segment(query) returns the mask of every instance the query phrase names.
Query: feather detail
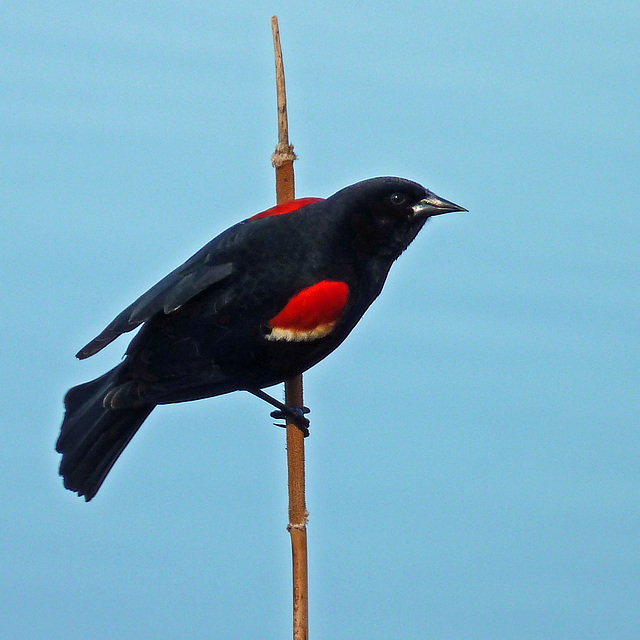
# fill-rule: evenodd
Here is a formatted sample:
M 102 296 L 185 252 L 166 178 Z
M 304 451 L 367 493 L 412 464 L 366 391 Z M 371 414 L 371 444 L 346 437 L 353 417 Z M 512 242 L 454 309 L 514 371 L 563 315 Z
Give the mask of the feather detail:
M 248 219 L 250 221 L 277 215 L 287 214 L 297 210 L 303 207 L 323 200 L 323 198 L 311 197 L 304 197 L 306 198 L 295 199 L 275 206 L 253 216 Z
M 347 303 L 349 292 L 348 284 L 338 281 L 324 280 L 297 293 L 277 315 L 269 321 L 270 332 L 265 337 L 270 340 L 299 341 L 312 341 L 326 336 L 333 330 Z

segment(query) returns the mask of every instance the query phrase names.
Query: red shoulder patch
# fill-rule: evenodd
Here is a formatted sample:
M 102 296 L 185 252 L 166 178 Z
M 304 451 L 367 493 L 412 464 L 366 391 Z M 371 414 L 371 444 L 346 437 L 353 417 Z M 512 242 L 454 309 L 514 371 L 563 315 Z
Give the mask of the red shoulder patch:
M 333 329 L 348 302 L 349 288 L 345 282 L 325 280 L 304 289 L 294 296 L 280 312 L 268 322 L 272 332 L 265 337 L 271 340 L 304 341 L 314 340 L 328 335 Z
M 254 220 L 277 215 L 288 214 L 310 204 L 324 200 L 323 198 L 307 197 L 292 200 L 275 206 L 268 209 L 249 218 L 248 220 Z

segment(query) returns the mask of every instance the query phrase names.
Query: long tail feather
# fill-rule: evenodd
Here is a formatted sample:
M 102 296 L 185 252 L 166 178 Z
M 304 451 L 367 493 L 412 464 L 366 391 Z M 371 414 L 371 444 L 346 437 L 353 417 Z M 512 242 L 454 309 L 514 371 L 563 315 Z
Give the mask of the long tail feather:
M 72 388 L 65 397 L 65 405 L 66 411 L 60 435 L 56 444 L 56 450 L 63 455 L 60 467 L 60 474 L 64 479 L 64 486 L 84 497 L 88 501 L 94 497 L 108 473 L 126 446 L 153 409 L 155 405 L 145 405 L 137 407 L 114 410 L 104 407 L 103 402 L 106 394 L 119 383 L 120 367 L 119 366 L 97 379 Z

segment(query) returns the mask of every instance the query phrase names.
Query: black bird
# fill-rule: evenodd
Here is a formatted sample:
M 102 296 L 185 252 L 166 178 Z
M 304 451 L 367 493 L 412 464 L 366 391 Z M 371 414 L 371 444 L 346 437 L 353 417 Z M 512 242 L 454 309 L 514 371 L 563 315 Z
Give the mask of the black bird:
M 65 396 L 66 411 L 56 449 L 63 454 L 60 469 L 66 487 L 91 501 L 124 448 L 156 405 L 189 401 L 245 389 L 283 409 L 281 403 L 259 391 L 309 369 L 340 345 L 381 291 L 392 264 L 417 235 L 429 217 L 465 209 L 439 197 L 415 182 L 393 177 L 379 177 L 348 186 L 327 199 L 304 198 L 269 209 L 227 229 L 136 300 L 76 355 L 80 360 L 91 356 L 121 335 L 143 325 L 130 344 L 123 361 L 101 377 L 71 389 Z M 305 430 L 307 419 L 294 414 L 295 421 Z

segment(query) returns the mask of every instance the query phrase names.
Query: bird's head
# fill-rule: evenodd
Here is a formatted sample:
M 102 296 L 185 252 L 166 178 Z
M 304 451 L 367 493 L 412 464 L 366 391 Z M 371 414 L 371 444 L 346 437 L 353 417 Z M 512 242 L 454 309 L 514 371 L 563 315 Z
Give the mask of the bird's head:
M 428 218 L 446 213 L 467 210 L 434 194 L 418 183 L 395 177 L 379 177 L 360 182 L 343 189 L 332 196 L 342 211 L 348 212 L 348 224 L 353 235 L 353 247 L 362 258 L 375 257 L 393 261 L 412 242 Z

